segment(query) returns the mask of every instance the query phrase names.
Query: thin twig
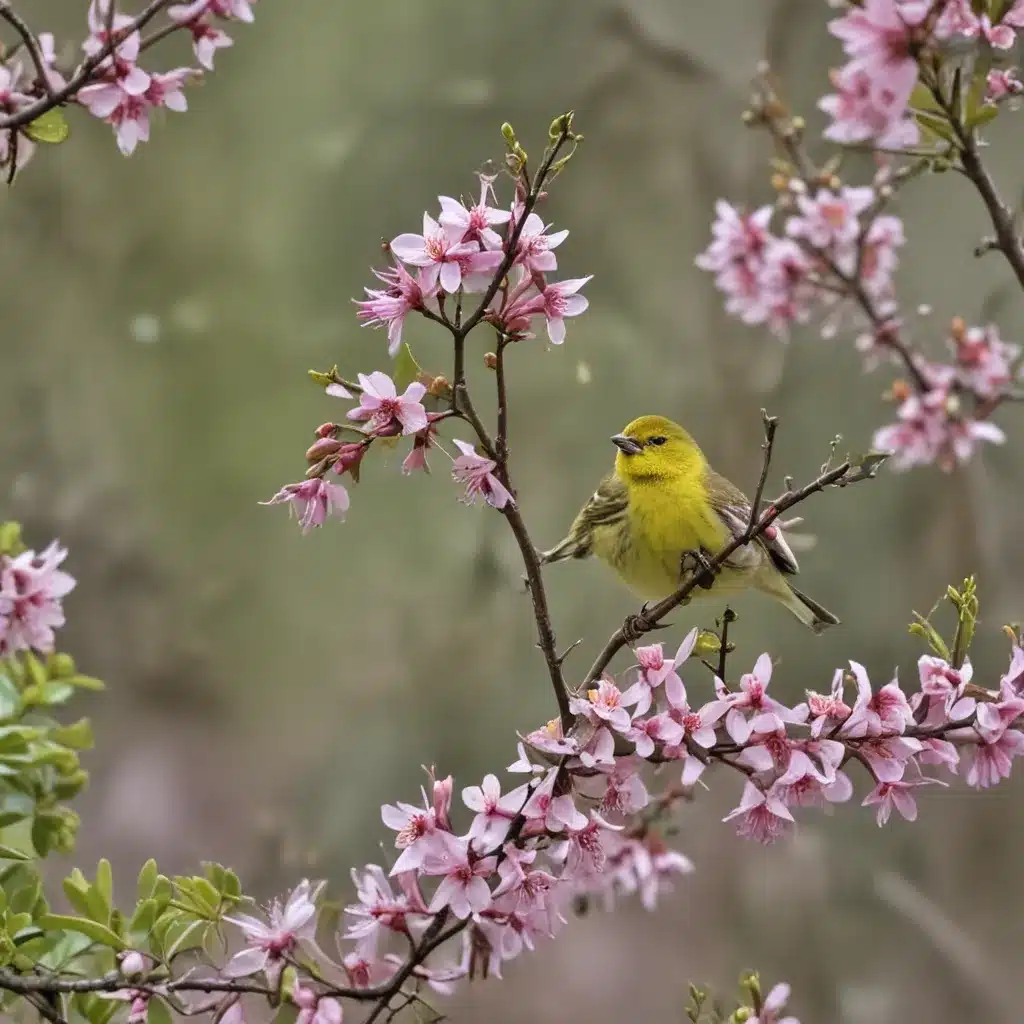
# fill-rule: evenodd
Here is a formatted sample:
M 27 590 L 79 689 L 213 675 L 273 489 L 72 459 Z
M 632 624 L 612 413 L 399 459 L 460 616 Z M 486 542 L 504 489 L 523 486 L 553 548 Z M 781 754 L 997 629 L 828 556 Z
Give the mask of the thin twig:
M 751 505 L 747 528 L 748 532 L 752 529 L 760 514 L 760 508 L 773 452 L 774 439 L 779 418 L 768 415 L 765 409 L 761 409 L 761 414 L 764 426 L 765 436 L 763 447 L 764 453 L 761 472 Z
M 37 37 L 17 12 L 13 10 L 8 0 L 0 0 L 0 18 L 8 22 L 19 36 L 28 51 L 37 74 L 38 79 L 48 97 L 53 97 L 54 93 L 44 59 L 38 45 Z
M 731 608 L 727 606 L 723 614 L 720 638 L 719 665 L 718 664 L 717 678 L 726 683 L 726 668 L 727 656 L 729 652 L 728 645 L 728 634 L 730 624 L 735 621 L 737 617 L 735 612 Z
M 110 36 L 97 53 L 83 61 L 76 72 L 64 86 L 0 119 L 0 131 L 8 131 L 27 125 L 55 107 L 70 99 L 84 86 L 89 83 L 96 68 L 106 60 L 127 37 L 147 24 L 175 0 L 154 0 L 127 25 Z
M 495 365 L 497 400 L 497 425 L 496 448 L 498 475 L 504 485 L 509 488 L 508 469 L 508 404 L 504 362 L 504 353 L 508 343 L 507 335 L 499 334 Z

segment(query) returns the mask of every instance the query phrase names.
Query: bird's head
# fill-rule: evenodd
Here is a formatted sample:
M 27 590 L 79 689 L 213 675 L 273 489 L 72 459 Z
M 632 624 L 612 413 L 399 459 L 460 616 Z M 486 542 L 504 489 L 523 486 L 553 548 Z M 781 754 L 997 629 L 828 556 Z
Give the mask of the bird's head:
M 627 480 L 681 476 L 703 469 L 705 465 L 704 456 L 690 434 L 671 420 L 658 416 L 643 416 L 633 421 L 611 439 L 619 450 L 616 457 L 616 471 L 620 478 Z

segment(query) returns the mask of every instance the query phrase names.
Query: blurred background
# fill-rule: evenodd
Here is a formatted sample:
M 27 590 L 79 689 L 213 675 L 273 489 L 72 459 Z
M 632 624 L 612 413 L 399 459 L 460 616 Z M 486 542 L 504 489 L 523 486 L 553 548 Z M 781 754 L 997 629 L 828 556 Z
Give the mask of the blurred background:
M 540 153 L 550 118 L 571 106 L 586 138 L 542 213 L 572 234 L 559 251 L 559 277 L 591 274 L 590 308 L 558 350 L 533 341 L 510 353 L 513 467 L 522 507 L 539 546 L 555 542 L 614 454 L 606 438 L 638 413 L 658 411 L 686 422 L 718 468 L 751 491 L 760 465 L 761 406 L 782 417 L 769 493 L 815 475 L 836 432 L 856 451 L 891 417 L 885 371 L 865 377 L 851 343 L 798 331 L 788 346 L 726 318 L 710 278 L 695 268 L 719 196 L 754 204 L 768 198 L 768 142 L 739 123 L 755 62 L 767 57 L 810 122 L 840 51 L 825 29 L 828 7 L 799 0 L 692 0 L 347 3 L 307 0 L 300 5 L 264 3 L 182 114 L 159 119 L 133 159 L 121 159 L 108 128 L 73 110 L 71 143 L 40 155 L 3 203 L 0 469 L 6 517 L 20 518 L 34 547 L 57 536 L 72 549 L 67 566 L 79 579 L 62 644 L 110 689 L 84 698 L 98 731 L 77 862 L 108 854 L 123 873 L 155 854 L 166 871 L 191 869 L 201 857 L 231 861 L 256 895 L 270 896 L 306 874 L 328 877 L 344 899 L 349 865 L 380 856 L 380 803 L 417 794 L 423 763 L 453 772 L 460 787 L 514 760 L 515 738 L 555 713 L 512 540 L 498 515 L 461 505 L 439 457 L 432 478 L 400 476 L 397 457 L 368 460 L 347 521 L 303 537 L 282 509 L 256 505 L 300 474 L 313 429 L 340 409 L 307 381 L 306 368 L 338 364 L 347 375 L 387 367 L 384 335 L 358 328 L 351 301 L 370 280 L 381 238 L 416 230 L 437 195 L 476 191 L 474 170 L 502 153 L 499 124 L 511 120 L 530 153 Z M 954 788 L 926 793 L 915 827 L 897 819 L 883 830 L 854 805 L 806 817 L 795 840 L 765 850 L 738 839 L 720 819 L 738 801 L 739 781 L 718 773 L 710 791 L 682 812 L 677 844 L 698 866 L 653 916 L 632 905 L 574 922 L 561 940 L 508 966 L 506 984 L 471 985 L 450 1008 L 459 1020 L 681 1021 L 688 979 L 731 990 L 744 967 L 794 984 L 793 1010 L 808 1022 L 1021 1020 L 1024 924 L 1016 907 L 1024 829 L 1020 778 L 981 795 Z M 884 682 L 896 668 L 913 683 L 919 651 L 905 624 L 969 571 L 980 575 L 983 621 L 973 653 L 978 683 L 996 685 L 1009 651 L 999 626 L 1021 615 L 1019 412 L 998 414 L 1012 441 L 953 476 L 928 469 L 817 497 L 802 508 L 820 546 L 802 555 L 804 587 L 845 622 L 819 639 L 764 601 L 738 602 L 736 671 L 768 648 L 780 662 L 772 685 L 793 701 L 853 656 Z M 913 327 L 924 345 L 939 345 L 950 315 L 997 317 L 1008 340 L 1022 340 L 1021 304 L 998 257 L 970 255 L 988 226 L 969 184 L 950 175 L 916 183 L 900 201 L 910 240 L 899 278 L 906 310 L 930 302 L 935 311 Z M 580 564 L 547 573 L 559 640 L 584 639 L 566 669 L 577 678 L 635 602 L 600 565 Z M 85 1 L 31 0 L 22 13 L 68 40 L 83 36 Z M 1024 138 L 1000 118 L 988 160 L 1011 199 L 1019 185 Z M 415 322 L 406 332 L 424 368 L 448 371 L 442 336 Z M 722 610 L 706 602 L 678 611 L 668 645 Z M 155 70 L 191 61 L 173 40 L 146 61 Z M 481 335 L 470 362 L 479 393 L 487 383 Z

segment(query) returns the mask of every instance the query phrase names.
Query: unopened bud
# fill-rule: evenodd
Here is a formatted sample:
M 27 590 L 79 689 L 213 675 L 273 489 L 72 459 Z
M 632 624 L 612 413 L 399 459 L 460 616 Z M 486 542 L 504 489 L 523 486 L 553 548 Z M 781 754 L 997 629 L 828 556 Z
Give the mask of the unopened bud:
M 907 381 L 900 379 L 894 380 L 888 393 L 888 397 L 897 402 L 902 402 L 911 396 L 911 388 Z
M 945 403 L 945 408 L 947 415 L 951 418 L 955 419 L 959 417 L 962 411 L 962 404 L 958 395 L 954 393 L 948 396 Z
M 497 366 L 497 355 L 493 352 L 487 352 L 484 356 L 484 365 L 489 369 L 494 370 Z
M 429 394 L 435 397 L 441 397 L 450 392 L 450 384 L 447 378 L 441 374 L 433 378 L 430 382 L 427 389 Z
M 336 453 L 342 446 L 342 442 L 332 437 L 322 437 L 307 449 L 305 456 L 307 462 L 314 463 L 319 461 L 327 456 Z
M 321 425 L 315 430 L 315 436 L 321 438 L 325 438 L 333 436 L 337 429 L 337 425 L 329 422 Z
M 510 123 L 506 122 L 501 125 L 501 133 L 506 141 L 510 146 L 514 146 L 517 140 L 514 130 Z
M 801 116 L 796 116 L 792 118 L 791 125 L 794 132 L 803 132 L 806 126 L 805 119 Z
M 741 118 L 743 124 L 749 127 L 754 126 L 760 120 L 759 115 L 750 109 L 748 109 L 743 111 Z
M 76 674 L 75 662 L 71 656 L 63 653 L 55 653 L 47 656 L 46 671 L 50 679 L 68 678 Z
M 965 322 L 961 317 L 957 316 L 952 319 L 950 328 L 953 339 L 958 343 L 963 341 L 966 335 L 967 329 Z
M 780 192 L 788 190 L 789 186 L 789 180 L 786 176 L 778 173 L 772 175 L 771 180 L 771 185 L 773 189 Z
M 143 974 L 146 969 L 145 959 L 142 953 L 136 950 L 128 950 L 119 954 L 119 967 L 121 974 L 127 978 L 135 978 Z

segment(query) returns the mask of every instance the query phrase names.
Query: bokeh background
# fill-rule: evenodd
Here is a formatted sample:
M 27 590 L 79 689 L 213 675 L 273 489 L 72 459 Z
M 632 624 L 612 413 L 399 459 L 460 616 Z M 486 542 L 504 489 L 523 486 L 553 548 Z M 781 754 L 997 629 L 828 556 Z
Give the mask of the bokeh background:
M 740 125 L 750 73 L 766 57 L 810 119 L 839 49 L 826 32 L 827 6 L 800 0 L 597 0 L 304 2 L 262 4 L 183 115 L 169 115 L 130 161 L 119 157 L 107 128 L 73 112 L 73 141 L 41 155 L 3 202 L 0 471 L 6 516 L 22 519 L 36 547 L 59 535 L 80 585 L 68 602 L 67 647 L 111 688 L 86 700 L 98 734 L 77 861 L 108 855 L 126 873 L 154 853 L 167 871 L 217 857 L 238 866 L 250 890 L 267 897 L 307 873 L 330 878 L 344 896 L 348 865 L 379 855 L 379 803 L 414 795 L 431 762 L 466 784 L 514 759 L 514 738 L 554 713 L 512 540 L 498 515 L 461 505 L 440 461 L 430 479 L 401 477 L 397 457 L 370 460 L 348 519 L 303 539 L 283 511 L 256 505 L 301 471 L 314 426 L 340 412 L 304 375 L 336 361 L 348 374 L 387 366 L 383 335 L 358 328 L 352 309 L 385 237 L 415 229 L 438 193 L 472 192 L 481 162 L 501 155 L 500 122 L 511 120 L 530 152 L 539 152 L 550 117 L 572 106 L 586 138 L 543 213 L 572 234 L 558 252 L 562 277 L 592 273 L 590 308 L 558 350 L 535 341 L 510 353 L 513 460 L 522 506 L 539 545 L 553 543 L 613 456 L 606 438 L 639 412 L 658 411 L 687 422 L 719 468 L 751 489 L 760 463 L 761 406 L 782 417 L 771 489 L 816 473 L 834 433 L 859 450 L 887 417 L 885 371 L 865 377 L 851 344 L 797 331 L 789 346 L 725 318 L 710 279 L 695 268 L 718 196 L 754 203 L 768 197 L 768 143 Z M 562 940 L 510 966 L 506 984 L 475 985 L 450 1007 L 456 1020 L 682 1021 L 687 979 L 729 988 L 746 966 L 794 984 L 793 1006 L 804 1022 L 1021 1020 L 1019 875 L 1024 819 L 1019 778 L 982 795 L 955 788 L 925 794 L 919 823 L 876 828 L 872 813 L 845 805 L 831 819 L 811 813 L 794 840 L 766 850 L 741 842 L 720 819 L 738 798 L 738 780 L 723 776 L 680 816 L 677 842 L 698 866 L 653 916 L 632 905 L 574 922 Z M 805 589 L 842 616 L 844 626 L 814 639 L 774 606 L 739 602 L 737 667 L 767 648 L 780 660 L 773 685 L 793 700 L 853 656 L 883 680 L 897 668 L 910 682 L 920 652 L 905 623 L 969 571 L 980 575 L 983 620 L 974 654 L 978 681 L 992 686 L 1007 661 L 1000 625 L 1021 615 L 1019 412 L 999 414 L 1012 442 L 952 476 L 925 470 L 818 497 L 803 509 L 820 545 L 803 556 Z M 1009 340 L 1022 338 L 1021 303 L 999 258 L 970 255 L 988 226 L 969 184 L 949 174 L 918 182 L 900 201 L 910 240 L 899 276 L 905 308 L 934 307 L 913 329 L 924 345 L 939 345 L 949 315 L 996 316 Z M 573 565 L 548 572 L 559 639 L 584 641 L 567 666 L 579 675 L 634 602 L 598 565 Z M 1012 198 L 1020 185 L 1024 142 L 1010 117 L 992 131 L 991 167 Z M 33 0 L 23 12 L 69 39 L 81 39 L 85 1 Z M 447 370 L 444 339 L 415 323 L 407 334 L 424 366 Z M 721 610 L 708 603 L 679 611 L 669 641 Z M 482 338 L 472 344 L 472 381 L 486 387 Z M 167 68 L 186 59 L 170 42 L 149 63 Z

